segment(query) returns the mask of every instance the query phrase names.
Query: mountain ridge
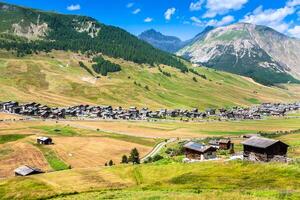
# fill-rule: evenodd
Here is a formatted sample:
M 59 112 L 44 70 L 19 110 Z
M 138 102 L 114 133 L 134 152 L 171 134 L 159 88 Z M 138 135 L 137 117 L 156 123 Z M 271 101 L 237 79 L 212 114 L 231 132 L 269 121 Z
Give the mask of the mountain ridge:
M 114 57 L 129 60 L 140 64 L 145 63 L 153 65 L 160 64 L 168 65 L 177 68 L 183 72 L 187 71 L 186 67 L 180 60 L 173 55 L 157 49 L 145 42 L 140 40 L 135 36 L 120 28 L 103 24 L 90 17 L 77 15 L 66 15 L 50 12 L 31 9 L 0 2 L 0 7 L 0 47 L 9 50 L 15 50 L 20 56 L 40 51 L 48 52 L 52 50 L 64 50 L 79 51 L 87 53 L 91 55 L 101 53 Z
M 189 59 L 193 62 L 217 69 L 250 77 L 259 82 L 268 85 L 280 83 L 295 82 L 300 83 L 296 78 L 300 78 L 300 69 L 298 63 L 300 64 L 300 43 L 298 39 L 291 38 L 268 27 L 246 23 L 237 23 L 231 25 L 215 28 L 208 31 L 202 36 L 195 39 L 177 52 L 177 55 L 182 56 Z
M 174 53 L 177 51 L 187 43 L 186 41 L 183 41 L 179 38 L 175 36 L 169 36 L 165 35 L 160 32 L 159 32 L 154 29 L 150 29 L 143 32 L 139 35 L 138 34 L 138 38 L 148 43 L 157 48 L 167 52 Z

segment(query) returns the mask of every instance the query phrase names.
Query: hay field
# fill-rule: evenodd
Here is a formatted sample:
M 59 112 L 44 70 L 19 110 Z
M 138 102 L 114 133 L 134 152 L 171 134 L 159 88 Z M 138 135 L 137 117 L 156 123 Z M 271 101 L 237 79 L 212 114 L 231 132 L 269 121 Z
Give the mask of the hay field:
M 172 138 L 176 137 L 183 138 L 190 138 L 212 136 L 237 135 L 252 133 L 257 133 L 258 131 L 269 132 L 276 131 L 295 130 L 300 128 L 299 118 L 268 118 L 270 119 L 258 120 L 236 121 L 231 121 L 221 122 L 217 121 L 211 122 L 194 122 L 162 121 L 155 122 L 133 121 L 63 121 L 59 123 L 68 124 L 71 126 L 94 130 L 98 129 L 102 131 L 109 131 L 117 133 L 131 135 L 140 137 L 157 138 Z
M 27 165 L 36 167 L 46 171 L 50 170 L 49 166 L 47 162 L 42 153 L 36 148 L 29 144 L 23 140 L 24 141 L 20 141 L 4 144 L 5 145 L 0 145 L 0 178 L 2 178 L 10 176 L 14 176 L 14 174 L 13 170 L 23 165 Z
M 73 168 L 79 168 L 99 166 L 104 166 L 105 163 L 112 159 L 115 164 L 119 164 L 122 156 L 125 154 L 129 155 L 132 148 L 137 148 L 142 156 L 146 155 L 153 147 L 158 142 L 152 139 L 142 138 L 124 135 L 81 129 L 58 125 L 54 122 L 44 121 L 18 121 L 14 122 L 0 122 L 0 177 L 4 177 L 13 176 L 13 170 L 21 165 L 28 165 L 40 168 L 46 171 L 51 171 L 66 168 L 62 165 L 70 166 Z M 37 136 L 49 136 L 53 138 L 54 145 L 40 147 L 35 145 Z
M 109 138 L 89 137 L 53 137 L 55 144 L 51 147 L 63 161 L 69 164 L 73 168 L 84 168 L 89 167 L 104 166 L 105 163 L 112 159 L 114 163 L 119 164 L 121 160 L 121 158 L 124 154 L 129 155 L 132 148 L 137 148 L 139 151 L 141 156 L 145 155 L 152 150 L 152 147 L 145 146 L 138 144 L 122 141 L 117 140 Z

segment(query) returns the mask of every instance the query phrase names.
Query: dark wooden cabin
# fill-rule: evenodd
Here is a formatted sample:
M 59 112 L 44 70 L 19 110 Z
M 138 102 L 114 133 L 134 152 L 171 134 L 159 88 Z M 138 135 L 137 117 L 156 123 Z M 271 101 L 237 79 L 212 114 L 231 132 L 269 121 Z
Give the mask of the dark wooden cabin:
M 216 158 L 216 150 L 218 150 L 214 147 L 201 144 L 193 142 L 188 142 L 188 143 L 184 145 L 184 147 L 186 158 L 190 159 L 199 160 L 211 159 Z
M 267 162 L 273 161 L 286 162 L 286 156 L 288 148 L 288 145 L 278 140 L 269 139 L 267 138 L 257 137 L 253 137 L 249 139 L 243 142 L 242 142 L 244 150 L 243 154 L 244 158 L 244 160 L 256 161 Z
M 51 145 L 52 143 L 52 138 L 48 137 L 38 137 L 37 139 L 37 143 L 40 144 L 47 145 Z
M 219 147 L 219 149 L 224 150 L 229 150 L 231 147 L 231 140 L 229 139 L 220 139 L 218 143 Z

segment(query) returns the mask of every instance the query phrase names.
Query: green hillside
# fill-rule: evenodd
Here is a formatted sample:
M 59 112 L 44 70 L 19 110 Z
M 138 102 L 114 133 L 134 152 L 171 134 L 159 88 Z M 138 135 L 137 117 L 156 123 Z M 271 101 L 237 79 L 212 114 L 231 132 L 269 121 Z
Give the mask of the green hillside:
M 91 59 L 83 55 L 69 52 L 56 51 L 47 54 L 41 53 L 38 55 L 29 55 L 21 58 L 4 51 L 0 51 L 0 101 L 13 100 L 29 102 L 34 101 L 57 106 L 79 104 L 102 104 L 127 107 L 134 105 L 140 107 L 147 107 L 156 109 L 161 108 L 187 108 L 198 107 L 203 109 L 207 107 L 218 107 L 238 105 L 250 105 L 254 103 L 274 101 L 295 101 L 299 98 L 300 94 L 297 86 L 289 85 L 287 89 L 267 87 L 258 84 L 248 79 L 235 75 L 206 68 L 194 68 L 193 72 L 185 73 L 181 73 L 180 70 L 165 66 L 159 68 L 144 64 L 138 64 L 105 56 L 103 58 L 122 67 L 120 72 L 108 73 L 107 77 L 89 73 L 93 71 Z M 79 62 L 82 62 L 87 68 L 81 67 Z
M 186 67 L 179 59 L 172 55 L 154 48 L 147 43 L 140 40 L 136 37 L 119 28 L 102 24 L 90 17 L 71 15 L 65 15 L 49 12 L 45 12 L 3 3 L 0 2 L 0 47 L 9 50 L 16 50 L 18 56 L 22 56 L 40 51 L 48 52 L 52 50 L 71 50 L 77 52 L 79 51 L 90 54 L 101 53 L 117 58 L 121 58 L 139 63 L 147 63 L 152 65 L 157 64 L 166 64 L 178 68 L 183 72 L 187 71 Z

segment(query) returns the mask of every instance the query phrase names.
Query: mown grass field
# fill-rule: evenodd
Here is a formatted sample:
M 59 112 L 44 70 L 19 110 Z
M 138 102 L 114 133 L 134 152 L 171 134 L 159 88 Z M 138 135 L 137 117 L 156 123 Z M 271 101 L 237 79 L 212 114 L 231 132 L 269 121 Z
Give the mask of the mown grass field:
M 278 131 L 295 130 L 300 128 L 299 118 L 270 118 L 263 120 L 227 121 L 220 122 L 218 121 L 208 122 L 190 122 L 168 121 L 147 122 L 143 121 L 75 121 L 61 122 L 59 123 L 67 124 L 71 126 L 94 130 L 98 129 L 104 131 L 113 132 L 133 136 L 153 138 L 175 138 L 173 137 L 186 138 L 204 137 L 213 136 L 225 136 L 240 135 L 260 132 L 258 131 L 269 132 Z
M 26 121 L 13 121 L 11 122 L 1 122 L 0 127 L 0 177 L 7 177 L 13 175 L 13 170 L 21 165 L 29 165 L 37 167 L 47 171 L 53 171 L 69 169 L 70 167 L 75 168 L 103 166 L 107 162 L 112 159 L 114 163 L 119 164 L 123 155 L 129 154 L 131 149 L 138 148 L 141 156 L 145 155 L 161 140 L 126 135 L 122 135 L 110 132 L 106 132 L 93 130 L 76 128 L 68 126 L 59 125 L 54 122 Z M 52 137 L 54 144 L 49 146 L 37 145 L 35 140 L 39 136 L 48 136 Z
M 298 199 L 300 194 L 300 169 L 298 165 L 275 164 L 257 164 L 237 162 L 229 162 L 225 163 L 217 162 L 205 162 L 207 163 L 187 164 L 179 163 L 157 164 L 149 164 L 137 166 L 128 165 L 103 168 L 77 169 L 43 174 L 25 178 L 12 178 L 0 181 L 0 195 L 5 199 L 33 199 L 51 197 L 55 197 L 55 199 L 101 199 L 105 198 L 124 199 L 215 199 Z
M 122 66 L 122 71 L 110 74 L 106 77 L 95 78 L 79 66 L 78 62 L 83 61 L 88 67 L 92 67 L 87 57 L 68 52 L 54 52 L 47 54 L 32 55 L 21 58 L 14 57 L 9 53 L 1 51 L 0 56 L 0 90 L 1 94 L 0 101 L 13 100 L 27 102 L 34 101 L 54 106 L 61 106 L 79 104 L 99 104 L 128 107 L 130 106 L 147 107 L 154 109 L 163 108 L 190 108 L 194 107 L 203 109 L 209 107 L 226 107 L 236 105 L 240 105 L 244 106 L 264 102 L 271 102 L 294 101 L 300 98 L 299 85 L 290 85 L 284 89 L 275 87 L 271 88 L 260 85 L 246 78 L 205 68 L 194 69 L 208 78 L 206 80 L 194 74 L 190 73 L 183 74 L 171 67 L 162 67 L 162 70 L 170 73 L 171 77 L 165 76 L 159 71 L 157 67 L 152 67 L 145 65 L 138 65 L 134 63 L 118 59 L 106 58 Z M 192 81 L 195 76 L 197 81 Z M 144 87 L 148 86 L 149 90 Z

